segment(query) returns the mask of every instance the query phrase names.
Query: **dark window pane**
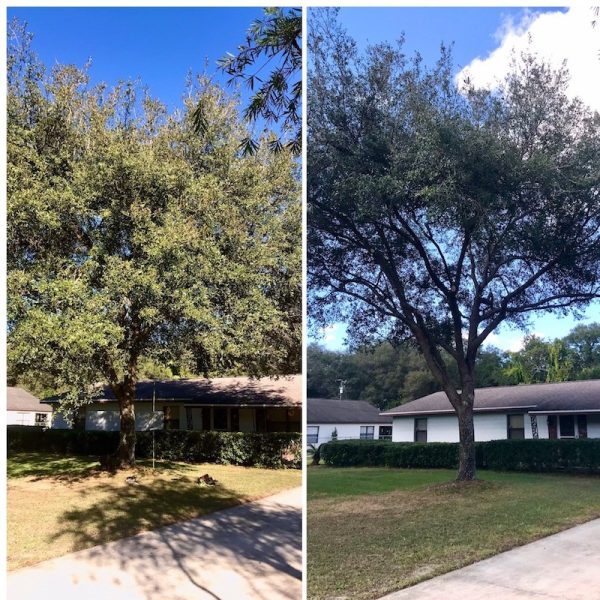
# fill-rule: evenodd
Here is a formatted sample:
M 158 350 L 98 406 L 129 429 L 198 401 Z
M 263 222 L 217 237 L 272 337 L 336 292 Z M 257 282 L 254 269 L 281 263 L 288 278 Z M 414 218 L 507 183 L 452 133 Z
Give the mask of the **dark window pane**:
M 255 410 L 256 426 L 256 430 L 258 433 L 262 433 L 266 432 L 266 408 L 258 408 Z
M 512 414 L 507 416 L 507 435 L 508 439 L 525 439 L 524 418 L 524 414 Z
M 524 415 L 522 414 L 514 414 L 508 416 L 509 420 L 509 426 L 513 428 L 524 428 Z
M 215 430 L 219 430 L 226 431 L 228 427 L 227 418 L 227 408 L 213 408 L 213 424 Z
M 560 437 L 574 437 L 575 433 L 574 424 L 574 415 L 562 415 L 559 417 L 560 431 Z
M 231 431 L 235 432 L 239 431 L 239 409 L 235 408 L 230 409 L 231 427 Z
M 427 442 L 427 418 L 417 418 L 414 422 L 415 431 L 414 436 L 414 440 L 417 442 Z
M 211 430 L 211 409 L 208 407 L 202 407 L 202 429 L 203 431 L 207 431 Z
M 415 434 L 415 441 L 418 442 L 427 442 L 427 432 L 425 431 L 416 431 Z
M 583 439 L 587 438 L 587 416 L 585 415 L 578 415 L 577 419 L 578 429 L 578 437 Z
M 379 439 L 391 439 L 392 435 L 392 426 L 379 426 Z

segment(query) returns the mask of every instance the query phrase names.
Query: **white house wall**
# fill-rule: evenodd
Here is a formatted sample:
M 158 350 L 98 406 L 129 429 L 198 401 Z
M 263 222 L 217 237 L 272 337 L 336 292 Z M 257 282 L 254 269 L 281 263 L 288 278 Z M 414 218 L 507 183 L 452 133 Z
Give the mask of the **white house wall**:
M 35 426 L 35 417 L 36 413 L 31 411 L 7 411 L 7 425 L 20 425 Z M 51 417 L 48 415 L 48 419 Z
M 412 417 L 393 418 L 392 437 L 392 441 L 397 442 L 403 442 L 414 441 L 414 418 Z
M 600 438 L 600 415 L 588 415 L 587 420 L 587 434 L 589 438 Z
M 507 417 L 505 413 L 496 413 L 492 414 L 474 414 L 475 441 L 488 441 L 496 439 L 505 439 L 507 435 Z M 458 421 L 457 417 L 452 415 L 427 416 L 427 442 L 459 442 Z M 414 442 L 414 417 L 395 417 L 393 424 L 393 441 L 400 442 Z
M 474 414 L 475 441 L 488 441 L 507 438 L 507 413 L 480 414 Z M 458 421 L 456 416 L 444 415 L 437 416 L 427 416 L 427 442 L 459 442 Z M 414 442 L 414 417 L 395 417 L 393 421 L 393 442 Z M 587 415 L 587 432 L 588 438 L 600 438 L 600 415 Z M 547 415 L 536 415 L 538 434 L 538 439 L 547 439 L 549 435 L 548 430 Z M 530 414 L 525 413 L 524 423 L 525 427 L 525 439 L 533 439 Z M 575 432 L 578 437 L 578 429 L 576 420 Z
M 374 435 L 373 439 L 379 439 L 379 427 L 383 424 L 379 423 L 341 424 L 327 424 L 309 423 L 309 427 L 319 426 L 318 437 L 318 444 L 320 444 L 331 441 L 334 429 L 337 429 L 337 440 L 360 439 L 360 428 L 363 426 L 374 426 Z

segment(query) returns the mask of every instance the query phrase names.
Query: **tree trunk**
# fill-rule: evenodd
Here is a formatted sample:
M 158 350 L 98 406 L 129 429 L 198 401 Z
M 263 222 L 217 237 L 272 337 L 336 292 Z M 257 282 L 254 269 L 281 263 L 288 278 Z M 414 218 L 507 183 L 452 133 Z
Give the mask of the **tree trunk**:
M 135 382 L 133 378 L 127 378 L 121 387 L 121 394 L 119 398 L 120 418 L 120 435 L 119 446 L 117 452 L 117 459 L 119 467 L 135 465 L 135 446 L 136 442 L 134 402 L 135 396 Z
M 457 478 L 458 481 L 471 481 L 475 479 L 476 473 L 476 462 L 473 413 L 475 394 L 475 385 L 472 370 L 465 369 L 465 373 L 462 373 L 461 380 L 462 387 L 460 395 L 460 401 L 456 407 L 458 419 L 459 431 L 459 470 Z
M 457 479 L 459 481 L 470 481 L 475 479 L 476 473 L 475 447 L 473 413 L 473 405 L 463 407 L 458 413 L 459 435 L 459 469 Z

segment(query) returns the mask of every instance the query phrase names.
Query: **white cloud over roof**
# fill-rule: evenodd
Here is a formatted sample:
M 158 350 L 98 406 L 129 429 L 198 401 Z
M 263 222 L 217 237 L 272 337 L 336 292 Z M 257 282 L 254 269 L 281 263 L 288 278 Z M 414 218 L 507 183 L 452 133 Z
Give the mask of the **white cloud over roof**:
M 575 6 L 564 12 L 556 9 L 541 13 L 524 10 L 522 18 L 518 22 L 508 17 L 496 33 L 498 47 L 485 58 L 476 58 L 458 74 L 457 81 L 461 83 L 467 75 L 477 87 L 493 87 L 510 69 L 512 51 L 520 52 L 526 50 L 530 43 L 532 50 L 547 59 L 553 66 L 559 67 L 565 59 L 571 75 L 569 93 L 573 96 L 578 96 L 589 106 L 600 111 L 600 22 L 591 27 L 595 16 L 591 8 L 584 6 Z

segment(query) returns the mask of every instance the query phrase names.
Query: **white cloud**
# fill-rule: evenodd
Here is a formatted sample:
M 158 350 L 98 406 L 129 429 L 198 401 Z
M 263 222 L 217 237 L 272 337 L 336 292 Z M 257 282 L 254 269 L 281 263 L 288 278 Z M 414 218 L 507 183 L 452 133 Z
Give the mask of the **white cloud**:
M 330 324 L 319 329 L 318 343 L 330 350 L 341 350 L 344 346 L 345 336 L 347 327 L 344 323 L 338 322 Z
M 526 335 L 534 335 L 540 338 L 545 338 L 544 334 L 538 331 L 534 331 L 526 333 L 513 330 L 506 330 L 505 332 L 499 333 L 492 332 L 486 339 L 483 346 L 494 346 L 504 351 L 517 352 L 523 349 L 524 342 Z
M 548 60 L 554 66 L 558 68 L 565 59 L 571 75 L 569 91 L 570 95 L 579 97 L 592 108 L 600 111 L 600 95 L 599 91 L 600 71 L 600 23 L 593 28 L 594 13 L 588 6 L 573 6 L 566 12 L 554 10 L 541 13 L 533 13 L 524 9 L 522 18 L 517 22 L 507 17 L 495 36 L 499 46 L 485 58 L 476 58 L 458 74 L 457 81 L 462 82 L 467 74 L 477 87 L 493 87 L 509 71 L 512 51 L 520 52 L 526 49 L 531 41 L 531 49 Z

